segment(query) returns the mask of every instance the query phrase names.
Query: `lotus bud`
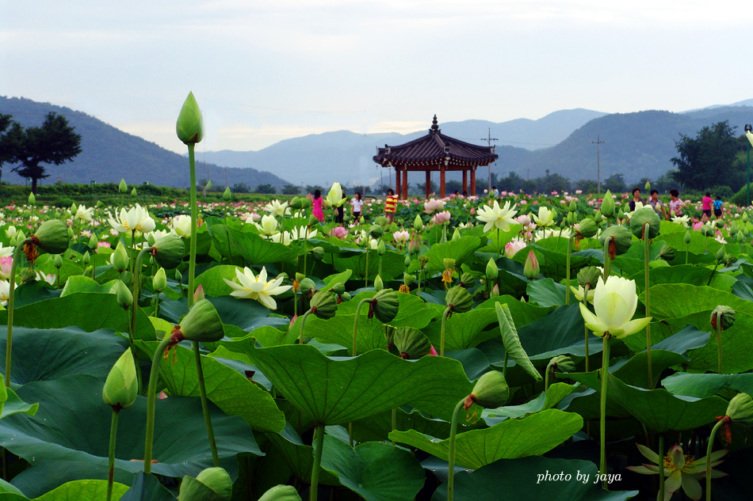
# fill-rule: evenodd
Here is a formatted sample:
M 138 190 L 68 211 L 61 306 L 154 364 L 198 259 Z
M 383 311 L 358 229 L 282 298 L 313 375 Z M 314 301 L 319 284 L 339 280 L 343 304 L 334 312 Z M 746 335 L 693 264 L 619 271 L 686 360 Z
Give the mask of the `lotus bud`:
M 469 311 L 473 308 L 473 300 L 469 292 L 464 287 L 458 286 L 454 286 L 448 290 L 445 299 L 446 305 L 454 312 L 463 313 Z
M 307 292 L 311 290 L 315 289 L 315 284 L 311 278 L 305 277 L 307 278 L 305 278 L 299 282 L 299 290 L 302 292 Z
M 721 320 L 721 326 L 722 330 L 726 330 L 730 328 L 734 325 L 736 312 L 733 308 L 725 305 L 717 305 L 711 313 L 710 320 L 711 325 L 714 330 L 718 329 L 720 318 Z
M 59 254 L 64 252 L 69 247 L 69 237 L 67 225 L 60 220 L 54 219 L 45 221 L 31 238 L 34 245 L 51 254 Z
M 470 409 L 473 403 L 475 403 L 485 408 L 496 408 L 505 404 L 509 397 L 509 387 L 503 374 L 493 370 L 482 375 L 475 384 L 471 394 L 465 399 L 464 406 L 466 410 Z
M 136 187 L 133 187 L 131 191 L 131 195 L 132 197 L 136 197 L 137 196 L 137 192 Z
M 59 270 L 63 265 L 63 260 L 61 255 L 60 254 L 56 254 L 53 258 L 53 266 Z M 89 254 L 88 251 L 84 254 L 84 258 L 85 264 L 89 264 L 86 262 L 86 258 Z
M 725 249 L 726 248 L 722 247 L 716 252 L 715 256 L 718 263 L 723 263 L 725 260 Z
M 630 231 L 639 239 L 644 238 L 653 239 L 659 235 L 660 225 L 660 220 L 657 214 L 653 208 L 648 206 L 634 212 L 630 220 Z M 644 235 L 644 225 L 649 224 L 646 235 Z
M 93 233 L 90 238 L 88 243 L 88 247 L 94 250 L 98 249 L 98 244 L 99 242 L 97 236 Z
M 420 231 L 423 229 L 424 225 L 420 215 L 416 215 L 416 216 L 413 223 L 413 228 L 418 231 Z
M 595 212 L 594 219 L 597 223 L 602 221 L 603 217 L 601 212 L 602 211 L 598 210 Z
M 650 192 L 651 186 L 650 181 L 647 179 L 644 187 L 646 192 Z
M 152 286 L 154 291 L 159 292 L 163 291 L 167 286 L 167 279 L 166 274 L 164 268 L 160 267 L 153 277 L 152 282 Z
M 624 212 L 622 208 L 619 208 L 616 214 L 616 218 L 619 219 L 624 219 Z
M 200 142 L 203 138 L 203 118 L 197 102 L 192 92 L 189 92 L 179 114 L 176 124 L 176 132 L 180 140 L 186 144 L 194 144 Z
M 96 204 L 97 208 L 101 209 L 105 207 L 105 203 L 100 200 L 98 200 Z
M 386 247 L 383 241 L 380 240 L 377 246 L 377 252 L 380 256 L 384 255 L 386 251 Z
M 296 210 L 300 210 L 302 207 L 301 198 L 297 196 L 294 196 L 290 201 L 289 205 L 291 209 Z
M 123 194 L 127 193 L 127 189 L 128 189 L 127 185 L 124 179 L 121 179 L 121 180 L 119 184 L 119 191 L 122 195 Z
M 623 254 L 628 251 L 631 245 L 631 234 L 629 230 L 623 226 L 610 226 L 601 233 L 600 240 L 603 247 L 609 241 L 609 250 L 611 258 L 617 255 Z
M 374 288 L 377 292 L 378 291 L 382 290 L 384 287 L 383 281 L 380 275 L 377 275 L 374 281 Z
M 364 216 L 361 216 L 359 219 L 359 224 L 363 224 L 365 223 L 365 219 Z
M 409 267 L 411 263 L 411 259 L 410 254 L 407 254 L 404 260 L 404 267 L 408 268 Z
M 383 230 L 382 226 L 376 225 L 371 225 L 370 229 L 369 230 L 371 237 L 376 239 L 380 238 L 383 234 Z
M 691 242 L 691 238 L 692 236 L 690 230 L 686 230 L 683 240 L 686 245 L 689 245 Z
M 575 201 L 576 200 L 571 200 L 568 208 L 570 212 L 574 212 L 577 211 L 577 205 Z
M 204 469 L 195 479 L 186 475 L 182 480 L 178 497 L 178 501 L 229 501 L 232 496 L 232 480 L 228 473 L 222 468 L 218 467 Z
M 12 243 L 15 247 L 26 239 L 26 236 L 23 230 L 18 230 L 15 234 L 12 240 Z
M 226 187 L 226 188 L 224 191 L 222 196 L 223 200 L 227 202 L 231 200 L 232 198 L 232 193 L 229 187 Z
M 573 372 L 575 369 L 575 364 L 569 356 L 565 355 L 558 355 L 551 359 L 547 366 L 547 371 L 558 372 Z
M 607 217 L 611 217 L 615 211 L 615 203 L 611 193 L 608 189 L 602 201 L 601 208 L 601 214 Z
M 380 216 L 376 218 L 375 221 L 377 225 L 382 226 L 386 225 L 388 222 L 386 217 L 384 216 Z
M 36 200 L 33 192 L 29 194 L 28 199 L 28 205 L 33 206 L 36 204 Z
M 730 417 L 733 422 L 750 424 L 753 423 L 753 399 L 749 394 L 741 392 L 731 399 L 726 410 L 726 415 Z
M 577 233 L 579 233 L 582 237 L 586 238 L 590 238 L 596 235 L 598 228 L 596 224 L 593 219 L 589 218 L 583 218 L 578 225 Z
M 394 330 L 391 343 L 396 348 L 400 358 L 407 359 L 417 359 L 429 354 L 431 351 L 431 344 L 428 338 L 424 333 L 417 329 L 412 327 L 399 327 Z
M 310 303 L 311 311 L 314 315 L 321 319 L 329 319 L 335 316 L 337 309 L 337 297 L 330 291 L 318 291 L 312 298 Z
M 304 209 L 309 208 L 312 204 L 312 200 L 307 197 L 300 197 L 301 208 Z
M 344 301 L 349 301 L 352 297 L 350 293 L 346 291 L 347 292 L 343 292 L 340 296 L 341 301 L 346 302 Z
M 294 487 L 289 485 L 277 485 L 264 493 L 258 501 L 301 501 L 301 499 Z
M 455 266 L 455 259 L 451 258 L 444 258 L 443 261 L 444 266 L 446 270 L 450 270 L 454 268 Z
M 497 265 L 493 258 L 490 258 L 486 266 L 486 272 L 485 272 L 487 280 L 493 281 L 497 279 L 499 274 L 499 270 Z
M 565 220 L 566 220 L 567 224 L 572 225 L 575 223 L 576 219 L 576 217 L 575 212 L 568 212 L 568 213 Z
M 69 241 L 74 237 L 74 234 L 72 226 L 67 228 L 67 233 Z
M 743 223 L 746 223 L 748 220 L 748 216 L 747 212 L 743 212 L 741 219 L 742 219 Z
M 135 363 L 130 347 L 118 359 L 108 374 L 103 389 L 102 395 L 104 403 L 112 407 L 117 411 L 130 407 L 135 402 L 138 392 L 138 382 Z
M 424 269 L 425 266 L 429 261 L 430 260 L 428 256 L 422 255 L 417 257 L 419 258 L 418 259 L 421 269 Z
M 332 291 L 336 294 L 339 295 L 345 292 L 345 286 L 342 282 L 338 282 L 332 287 Z
M 223 325 L 218 312 L 209 300 L 203 299 L 193 304 L 188 313 L 174 330 L 178 330 L 182 334 L 184 338 L 190 341 L 213 342 L 221 340 L 224 335 Z
M 78 209 L 78 206 L 74 201 L 71 205 L 70 210 L 71 214 L 75 215 L 77 213 Z
M 370 318 L 375 315 L 380 322 L 384 323 L 389 323 L 397 316 L 399 309 L 399 294 L 392 289 L 387 289 L 381 289 L 372 299 L 371 298 L 368 317 Z
M 701 228 L 701 233 L 705 236 L 710 237 L 714 235 L 714 231 L 713 227 L 709 224 L 704 224 Z
M 317 246 L 312 249 L 312 254 L 315 258 L 320 260 L 322 259 L 324 255 L 324 251 L 323 247 L 319 246 Z
M 533 280 L 539 275 L 540 269 L 538 261 L 534 252 L 530 250 L 525 262 L 524 267 L 524 274 L 528 279 Z
M 204 290 L 202 285 L 199 285 L 195 290 L 193 296 L 193 301 L 196 302 L 201 301 L 199 300 L 205 299 L 205 295 Z
M 499 285 L 500 284 L 495 284 L 491 292 L 490 297 L 496 297 L 500 296 Z
M 125 248 L 121 242 L 119 242 L 114 252 L 110 258 L 111 263 L 115 270 L 121 273 L 129 268 L 129 261 L 128 254 Z
M 185 253 L 185 245 L 182 238 L 174 234 L 168 234 L 159 239 L 151 248 L 151 253 L 157 263 L 166 269 L 172 269 L 177 267 L 183 260 Z
M 461 237 L 460 233 L 458 228 L 455 228 L 451 240 L 459 240 Z
M 126 310 L 130 308 L 133 303 L 133 296 L 131 292 L 128 287 L 124 284 L 122 280 L 118 280 L 116 286 L 116 299 L 119 305 Z
M 310 215 L 308 219 L 307 226 L 311 227 L 312 226 L 316 225 L 320 222 L 319 221 L 313 214 L 311 215 Z
M 91 259 L 90 255 L 88 251 L 86 251 L 82 257 L 82 261 L 85 267 L 89 265 Z M 53 263 L 58 270 L 62 267 L 62 259 L 58 253 L 55 257 L 56 258 L 60 258 L 59 261 L 59 267 L 58 265 L 58 261 L 57 259 L 53 259 Z

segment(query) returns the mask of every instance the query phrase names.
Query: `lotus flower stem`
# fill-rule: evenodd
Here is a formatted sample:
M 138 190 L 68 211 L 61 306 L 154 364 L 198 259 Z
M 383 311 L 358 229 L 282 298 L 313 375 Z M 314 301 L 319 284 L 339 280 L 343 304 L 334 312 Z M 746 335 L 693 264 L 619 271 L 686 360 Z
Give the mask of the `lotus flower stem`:
M 5 386 L 10 388 L 11 379 L 12 357 L 12 342 L 14 307 L 14 297 L 15 281 L 17 266 L 17 262 L 25 244 L 31 243 L 31 239 L 26 239 L 18 245 L 14 251 L 13 255 L 9 281 L 9 294 L 7 306 L 7 338 L 6 347 L 5 370 Z
M 500 228 L 497 228 L 497 232 L 496 230 L 497 235 L 497 239 L 496 243 L 497 249 L 497 259 L 499 259 L 501 255 L 501 247 L 500 232 Z
M 603 339 L 602 364 L 600 406 L 600 466 L 599 473 L 604 480 L 602 485 L 605 490 L 608 490 L 607 478 L 606 476 L 607 472 L 606 451 L 605 445 L 606 443 L 606 407 L 609 370 L 609 353 L 610 349 L 609 342 L 611 335 L 605 331 Z
M 506 379 L 507 375 L 507 370 L 509 354 L 506 350 L 505 354 L 503 366 L 503 375 Z
M 309 308 L 309 310 L 305 312 L 301 320 L 301 325 L 299 333 L 299 338 L 298 340 L 301 345 L 303 344 L 303 337 L 304 329 L 307 318 L 310 315 L 311 311 Z
M 365 299 L 361 300 L 357 306 L 356 310 L 356 314 L 354 319 L 353 342 L 353 346 L 351 355 L 355 357 L 357 353 L 357 341 L 358 323 L 360 315 L 361 307 L 366 303 L 370 302 L 370 297 Z
M 570 305 L 570 291 L 571 269 L 571 259 L 572 241 L 573 239 L 572 236 L 568 238 L 568 242 L 566 256 L 566 305 Z
M 140 275 L 143 257 L 143 256 L 152 248 L 145 246 L 139 253 L 136 259 L 135 268 L 134 266 L 132 275 L 133 279 L 132 288 L 133 304 L 131 308 L 130 330 L 131 338 L 131 342 L 133 345 L 134 339 L 139 297 L 140 293 Z
M 711 470 L 712 472 L 711 464 L 712 458 L 711 456 L 716 435 L 720 427 L 726 422 L 725 419 L 720 419 L 714 426 L 711 431 L 708 441 L 706 459 L 706 467 L 705 471 L 706 483 L 706 500 L 711 501 Z
M 717 321 L 716 334 L 715 332 L 716 341 L 718 349 L 718 374 L 723 374 L 722 369 L 722 339 L 721 335 L 723 331 L 723 325 L 720 317 Z
M 120 410 L 113 406 L 109 441 L 109 452 L 108 475 L 107 501 L 111 501 L 113 488 L 114 476 L 115 452 L 119 411 Z
M 366 258 L 365 262 L 364 281 L 364 287 L 368 287 L 369 265 L 369 254 L 370 254 L 369 250 L 370 242 L 367 236 Z
M 218 453 L 210 415 L 202 365 L 199 343 L 198 341 L 193 341 L 192 344 L 197 372 L 203 414 L 213 460 L 213 464 L 216 468 L 220 466 Z
M 650 242 L 648 235 L 650 223 L 645 223 L 643 226 L 644 256 L 644 281 L 646 317 L 650 317 L 650 301 L 649 297 L 650 289 L 650 269 L 649 265 L 650 255 Z M 653 389 L 652 365 L 651 358 L 651 342 L 650 323 L 646 325 L 646 338 L 647 360 L 648 389 Z
M 465 399 L 461 399 L 456 406 L 452 414 L 449 442 L 448 471 L 447 498 L 448 501 L 452 501 L 454 498 L 454 474 L 455 452 L 455 441 L 458 417 L 460 409 L 464 406 Z
M 317 501 L 318 493 L 319 473 L 323 449 L 324 429 L 324 425 L 316 424 L 314 430 L 314 435 L 313 439 L 314 445 L 314 460 L 312 466 L 310 491 L 309 492 L 309 501 Z
M 664 495 L 665 491 L 664 486 L 665 480 L 665 476 L 663 472 L 663 463 L 665 451 L 664 450 L 664 436 L 660 432 L 658 439 L 658 454 L 660 463 L 659 466 L 660 470 L 659 479 L 659 491 L 657 501 L 664 501 L 665 496 Z
M 609 245 L 610 241 L 608 238 L 605 242 L 603 250 L 604 257 L 603 258 L 604 264 L 603 262 L 604 274 L 603 272 L 604 281 L 606 281 L 610 273 L 611 263 L 611 259 L 609 253 Z
M 452 311 L 451 307 L 446 307 L 442 317 L 441 324 L 440 348 L 440 356 L 444 358 L 444 353 L 446 326 L 446 320 L 449 315 Z
M 585 334 L 585 371 L 589 373 L 589 338 L 590 332 L 587 326 L 584 326 Z M 583 303 L 587 308 L 589 290 L 591 285 L 587 283 L 584 288 L 584 294 Z
M 144 471 L 147 475 L 151 473 L 151 466 L 153 443 L 155 412 L 156 388 L 159 375 L 159 368 L 161 363 L 164 350 L 170 345 L 171 337 L 168 333 L 158 346 L 153 355 L 147 394 L 147 409 L 146 432 L 144 455 Z
M 189 309 L 192 305 L 193 301 L 196 261 L 197 247 L 197 223 L 198 215 L 196 181 L 195 158 L 195 143 L 187 143 L 189 155 L 190 177 L 190 197 L 191 219 L 191 232 L 189 254 L 188 300 Z

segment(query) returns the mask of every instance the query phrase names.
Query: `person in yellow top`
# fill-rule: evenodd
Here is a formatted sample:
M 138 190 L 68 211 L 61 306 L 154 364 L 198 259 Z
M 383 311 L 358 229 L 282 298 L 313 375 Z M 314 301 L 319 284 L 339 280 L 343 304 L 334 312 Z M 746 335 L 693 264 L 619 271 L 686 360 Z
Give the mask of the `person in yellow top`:
M 389 189 L 385 201 L 385 205 L 384 212 L 385 210 L 385 215 L 389 222 L 393 222 L 398 200 L 394 193 L 393 189 Z

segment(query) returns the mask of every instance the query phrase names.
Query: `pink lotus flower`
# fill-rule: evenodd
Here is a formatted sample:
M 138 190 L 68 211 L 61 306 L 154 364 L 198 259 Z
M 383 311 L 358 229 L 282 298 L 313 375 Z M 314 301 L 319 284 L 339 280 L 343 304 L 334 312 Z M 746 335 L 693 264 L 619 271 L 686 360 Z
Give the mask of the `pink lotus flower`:
M 345 228 L 342 226 L 338 226 L 329 231 L 329 236 L 334 238 L 343 239 L 348 235 L 349 231 Z
M 12 268 L 13 257 L 2 257 L 0 260 L 0 278 L 6 279 L 10 276 L 11 266 Z
M 449 211 L 443 211 L 438 213 L 433 217 L 432 217 L 431 221 L 436 224 L 443 224 L 449 222 L 451 215 Z
M 440 210 L 444 208 L 444 201 L 437 199 L 430 199 L 424 203 L 424 213 L 430 214 L 436 210 Z
M 393 238 L 397 244 L 401 246 L 405 244 L 409 240 L 410 236 L 409 232 L 405 230 L 401 230 L 403 231 L 397 231 L 393 233 Z
M 526 242 L 518 240 L 513 241 L 509 242 L 505 245 L 505 254 L 508 258 L 512 259 L 517 252 L 522 249 L 526 247 Z
M 472 207 L 470 210 L 470 215 L 475 215 L 476 212 L 475 207 Z
M 437 352 L 433 346 L 434 345 L 430 345 L 430 356 L 439 356 L 438 352 Z
M 704 222 L 700 221 L 696 223 L 692 227 L 694 231 L 700 231 L 703 225 L 703 223 Z
M 111 243 L 110 243 L 106 241 L 98 241 L 98 242 L 97 246 L 100 247 L 111 248 Z
M 517 222 L 524 226 L 527 226 L 531 221 L 530 216 L 526 215 L 521 215 L 516 218 Z

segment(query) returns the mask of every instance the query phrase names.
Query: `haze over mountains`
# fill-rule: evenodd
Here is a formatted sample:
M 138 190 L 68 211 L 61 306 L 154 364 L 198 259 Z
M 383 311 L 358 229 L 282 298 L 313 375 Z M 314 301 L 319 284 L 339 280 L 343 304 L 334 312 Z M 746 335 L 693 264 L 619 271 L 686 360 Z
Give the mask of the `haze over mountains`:
M 442 123 L 441 110 L 437 110 L 439 125 L 444 133 L 470 143 L 485 144 L 489 130 L 500 158 L 491 170 L 504 177 L 512 170 L 522 177 L 538 177 L 549 171 L 575 180 L 596 178 L 596 137 L 605 142 L 600 146 L 602 180 L 614 173 L 622 173 L 629 183 L 644 177 L 655 179 L 671 168 L 670 158 L 676 155 L 675 144 L 680 134 L 693 135 L 704 126 L 727 119 L 741 134 L 744 123 L 753 123 L 753 99 L 729 105 L 718 105 L 681 113 L 658 111 L 612 114 L 582 109 L 556 111 L 538 120 L 520 119 L 499 123 L 477 120 Z M 378 146 L 401 144 L 426 134 L 434 111 L 430 110 L 423 130 L 404 135 L 395 133 L 359 134 L 347 131 L 329 132 L 284 140 L 258 151 L 229 151 L 203 152 L 199 155 L 198 178 L 208 177 L 216 184 L 244 183 L 251 188 L 268 183 L 279 188 L 289 182 L 296 185 L 319 184 L 326 187 L 335 180 L 348 185 L 387 182 L 392 170 L 379 167 L 371 160 Z M 40 125 L 46 112 L 53 111 L 63 114 L 82 136 L 82 154 L 66 165 L 49 167 L 50 178 L 42 182 L 117 182 L 124 177 L 129 184 L 140 184 L 145 181 L 160 185 L 184 187 L 188 185 L 188 171 L 185 157 L 162 148 L 146 140 L 123 132 L 83 112 L 25 99 L 0 97 L 0 113 L 10 114 L 23 125 Z M 3 170 L 3 180 L 19 183 L 24 181 L 11 173 L 7 164 Z M 423 175 L 417 174 L 409 178 L 409 183 L 423 182 Z M 478 179 L 484 179 L 486 169 L 481 169 Z

